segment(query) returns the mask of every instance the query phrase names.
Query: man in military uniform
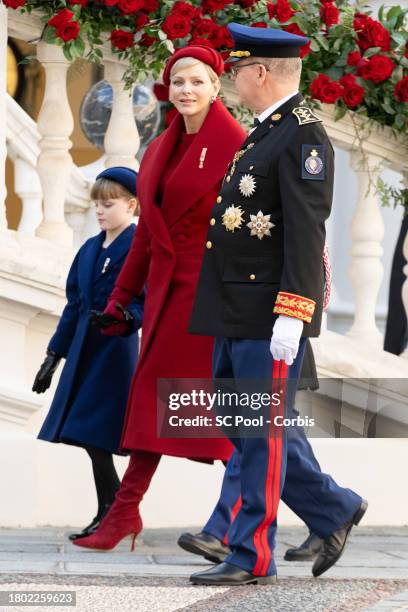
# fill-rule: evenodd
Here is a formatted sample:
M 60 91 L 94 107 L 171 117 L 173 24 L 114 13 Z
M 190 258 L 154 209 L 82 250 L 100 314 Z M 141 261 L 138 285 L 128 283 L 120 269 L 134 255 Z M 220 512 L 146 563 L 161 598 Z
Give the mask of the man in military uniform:
M 213 371 L 214 379 L 232 379 L 239 385 L 243 379 L 269 379 L 273 389 L 277 381 L 290 381 L 293 389 L 298 380 L 307 338 L 317 336 L 320 330 L 324 283 L 322 258 L 325 240 L 325 221 L 330 214 L 333 186 L 333 150 L 321 122 L 307 106 L 298 90 L 301 70 L 300 49 L 308 39 L 278 30 L 258 29 L 231 23 L 229 29 L 236 43 L 230 57 L 234 64 L 231 71 L 241 102 L 256 112 L 258 116 L 253 129 L 231 162 L 212 213 L 201 272 L 189 332 L 215 336 Z M 209 570 L 195 574 L 190 579 L 193 583 L 218 585 L 269 584 L 276 580 L 276 568 L 273 557 L 279 496 L 301 517 L 313 533 L 324 541 L 313 567 L 313 575 L 318 576 L 334 564 L 341 555 L 352 526 L 360 521 L 368 504 L 353 491 L 339 487 L 330 476 L 323 474 L 301 427 L 292 425 L 279 434 L 273 429 L 264 437 L 231 437 L 236 449 L 227 467 L 219 502 L 202 532 L 196 535 L 184 534 L 178 542 L 183 548 L 219 563 Z M 288 390 L 284 414 L 289 414 L 293 407 L 294 394 Z

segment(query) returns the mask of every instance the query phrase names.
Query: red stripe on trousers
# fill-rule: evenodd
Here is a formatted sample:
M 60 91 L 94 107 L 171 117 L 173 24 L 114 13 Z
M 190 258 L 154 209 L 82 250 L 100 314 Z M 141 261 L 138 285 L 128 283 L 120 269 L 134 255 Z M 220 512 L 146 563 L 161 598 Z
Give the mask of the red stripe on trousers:
M 280 476 L 282 460 L 282 441 L 281 434 L 276 435 L 277 430 L 275 425 L 273 441 L 270 435 L 268 435 L 268 459 L 267 474 L 265 484 L 265 515 L 263 520 L 254 533 L 254 544 L 257 554 L 257 558 L 253 573 L 255 575 L 266 575 L 272 557 L 272 553 L 268 541 L 268 529 L 276 516 L 280 497 Z M 281 361 L 274 361 L 272 375 L 272 392 L 276 392 L 276 386 L 280 381 L 285 382 L 287 375 L 287 366 L 285 362 Z M 280 406 L 284 406 L 285 394 L 285 384 L 284 386 Z
M 224 537 L 223 542 L 226 545 L 228 545 L 228 531 L 234 521 L 237 514 L 241 507 L 242 503 L 242 496 L 240 495 L 233 507 L 231 511 L 231 518 L 230 525 Z

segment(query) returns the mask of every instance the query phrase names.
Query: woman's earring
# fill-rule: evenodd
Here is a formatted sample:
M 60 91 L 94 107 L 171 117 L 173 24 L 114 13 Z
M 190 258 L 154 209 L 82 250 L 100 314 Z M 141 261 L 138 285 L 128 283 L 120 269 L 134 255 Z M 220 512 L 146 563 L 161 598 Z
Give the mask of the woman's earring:
M 218 96 L 214 95 L 211 97 L 210 103 L 213 104 L 215 101 L 217 97 Z

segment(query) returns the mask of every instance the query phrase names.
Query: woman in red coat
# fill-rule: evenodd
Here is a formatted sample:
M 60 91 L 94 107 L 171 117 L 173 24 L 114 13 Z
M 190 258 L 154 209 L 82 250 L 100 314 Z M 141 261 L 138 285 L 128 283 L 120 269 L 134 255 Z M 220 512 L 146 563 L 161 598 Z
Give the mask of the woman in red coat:
M 226 438 L 214 439 L 158 438 L 157 433 L 157 378 L 211 378 L 212 338 L 188 334 L 188 325 L 203 254 L 210 215 L 228 164 L 247 135 L 217 97 L 220 87 L 219 76 L 223 70 L 223 61 L 219 53 L 208 47 L 196 45 L 178 50 L 168 61 L 163 76 L 164 83 L 169 86 L 169 98 L 178 112 L 171 124 L 145 151 L 138 177 L 138 194 L 141 206 L 141 214 L 135 238 L 104 314 L 120 320 L 121 314 L 115 307 L 118 302 L 124 307 L 147 286 L 142 332 L 141 350 L 130 392 L 121 443 L 122 450 L 132 451 L 129 465 L 110 511 L 94 534 L 76 541 L 76 545 L 99 549 L 112 549 L 124 536 L 133 535 L 132 547 L 142 525 L 138 507 L 163 454 L 210 462 L 215 459 L 228 460 L 232 449 Z M 115 324 L 105 328 L 104 333 L 115 333 Z

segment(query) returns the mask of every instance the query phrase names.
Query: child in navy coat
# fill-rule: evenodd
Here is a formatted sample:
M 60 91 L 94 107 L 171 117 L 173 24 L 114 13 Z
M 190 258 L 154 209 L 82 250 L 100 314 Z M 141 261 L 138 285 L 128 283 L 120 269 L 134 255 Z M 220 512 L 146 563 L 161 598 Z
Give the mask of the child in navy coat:
M 120 483 L 113 461 L 112 453 L 118 453 L 129 388 L 138 355 L 138 330 L 141 326 L 143 310 L 143 298 L 135 298 L 123 313 L 121 336 L 104 336 L 92 323 L 92 310 L 103 311 L 129 249 L 136 229 L 132 219 L 138 205 L 136 194 L 136 171 L 123 167 L 108 168 L 98 175 L 90 196 L 95 201 L 97 217 L 102 231 L 98 235 L 87 240 L 76 255 L 68 275 L 66 287 L 67 302 L 56 330 L 48 346 L 46 358 L 35 378 L 33 392 L 42 393 L 50 386 L 52 377 L 62 357 L 66 360 L 50 409 L 39 434 L 39 439 L 76 445 L 85 449 L 91 458 L 98 502 L 98 511 L 92 522 L 79 533 L 69 535 L 70 539 L 86 536 L 94 531 L 112 503 Z

